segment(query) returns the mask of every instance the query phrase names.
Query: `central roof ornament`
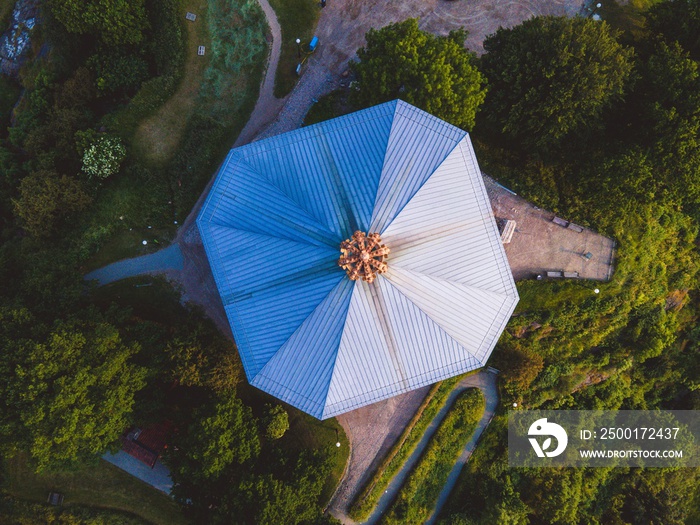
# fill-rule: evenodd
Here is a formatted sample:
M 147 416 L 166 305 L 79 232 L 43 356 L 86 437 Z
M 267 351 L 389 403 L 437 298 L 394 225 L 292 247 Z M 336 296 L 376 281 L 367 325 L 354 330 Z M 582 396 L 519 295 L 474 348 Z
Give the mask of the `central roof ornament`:
M 351 238 L 343 241 L 340 246 L 340 250 L 342 254 L 337 263 L 347 272 L 348 276 L 351 280 L 356 280 L 361 279 L 371 284 L 375 279 L 377 275 L 384 273 L 387 269 L 386 258 L 390 252 L 389 248 L 385 245 L 381 243 L 381 239 L 379 233 L 371 233 L 367 234 L 361 231 L 356 231 Z

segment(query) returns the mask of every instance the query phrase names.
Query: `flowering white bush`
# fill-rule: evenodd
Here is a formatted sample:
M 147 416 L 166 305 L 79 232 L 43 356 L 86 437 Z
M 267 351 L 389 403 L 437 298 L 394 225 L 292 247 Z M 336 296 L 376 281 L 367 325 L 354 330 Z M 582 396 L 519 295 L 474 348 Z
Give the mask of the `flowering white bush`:
M 110 176 L 118 172 L 120 166 L 126 155 L 126 149 L 119 138 L 102 135 L 85 150 L 82 161 L 82 170 L 91 178 L 105 179 Z

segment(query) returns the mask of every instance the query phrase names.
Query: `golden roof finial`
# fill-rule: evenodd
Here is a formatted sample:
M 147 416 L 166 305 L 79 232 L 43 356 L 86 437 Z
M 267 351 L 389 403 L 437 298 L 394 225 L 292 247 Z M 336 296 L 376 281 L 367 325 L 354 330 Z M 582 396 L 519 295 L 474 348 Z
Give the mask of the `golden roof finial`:
M 340 246 L 341 256 L 338 263 L 347 273 L 350 280 L 357 280 L 360 278 L 369 283 L 373 282 L 377 275 L 381 274 L 387 271 L 387 265 L 385 261 L 390 251 L 388 247 L 381 243 L 381 239 L 379 233 L 374 233 L 366 234 L 361 231 L 355 231 L 351 238 L 343 241 Z

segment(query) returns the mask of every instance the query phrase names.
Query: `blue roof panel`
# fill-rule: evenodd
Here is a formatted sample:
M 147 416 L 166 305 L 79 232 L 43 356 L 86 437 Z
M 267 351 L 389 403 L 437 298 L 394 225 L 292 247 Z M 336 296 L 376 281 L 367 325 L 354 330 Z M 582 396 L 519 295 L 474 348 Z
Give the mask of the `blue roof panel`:
M 304 322 L 253 380 L 252 384 L 309 413 L 320 419 L 322 417 L 347 314 L 355 283 L 347 279 L 343 279 Z
M 196 222 L 250 383 L 322 419 L 473 368 L 486 360 L 517 300 L 478 167 L 465 132 L 398 100 L 232 150 L 221 169 Z M 372 283 L 351 281 L 338 264 L 341 242 L 357 230 L 380 233 L 391 251 L 388 271 Z M 482 293 L 491 282 L 505 283 L 506 299 Z M 434 252 L 451 257 L 436 265 Z M 456 285 L 465 283 L 477 290 L 468 293 Z M 472 344 L 473 334 L 481 334 L 482 345 Z M 494 302 L 493 308 L 483 308 L 482 301 Z
M 373 108 L 304 128 L 277 137 L 273 140 L 254 142 L 238 150 L 254 168 L 291 200 L 334 233 L 334 240 L 339 242 L 350 235 L 357 229 L 368 225 L 374 203 L 374 195 L 378 185 L 393 117 L 395 102 L 391 102 Z

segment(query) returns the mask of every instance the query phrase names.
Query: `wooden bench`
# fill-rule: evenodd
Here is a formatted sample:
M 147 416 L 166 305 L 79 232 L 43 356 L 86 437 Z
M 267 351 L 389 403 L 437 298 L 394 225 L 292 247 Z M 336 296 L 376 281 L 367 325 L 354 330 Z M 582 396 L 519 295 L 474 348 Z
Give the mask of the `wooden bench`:
M 562 271 L 547 271 L 545 275 L 549 278 L 561 278 L 564 276 Z
M 580 226 L 573 223 L 569 223 L 568 228 L 569 229 L 579 233 L 583 232 L 584 228 Z
M 577 272 L 563 272 L 564 278 L 579 278 L 579 273 Z
M 514 233 L 516 228 L 516 221 L 511 220 L 507 220 L 504 225 L 503 230 L 501 234 L 501 240 L 503 244 L 507 244 L 511 242 Z
M 555 216 L 552 220 L 552 222 L 565 228 L 569 225 L 569 222 L 561 218 Z

